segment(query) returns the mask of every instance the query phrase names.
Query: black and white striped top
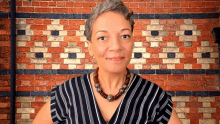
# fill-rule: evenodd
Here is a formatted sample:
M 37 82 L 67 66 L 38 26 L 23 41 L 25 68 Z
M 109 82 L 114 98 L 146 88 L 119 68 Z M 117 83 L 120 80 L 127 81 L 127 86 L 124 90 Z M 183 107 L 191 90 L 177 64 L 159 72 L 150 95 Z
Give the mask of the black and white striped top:
M 127 91 L 117 109 L 113 115 L 109 122 L 105 122 L 104 118 L 102 116 L 94 96 L 90 81 L 89 74 L 87 74 L 79 77 L 73 78 L 64 83 L 60 85 L 55 87 L 51 92 L 51 116 L 54 124 L 167 124 L 169 120 L 172 110 L 172 105 L 171 97 L 162 89 L 157 85 L 146 80 L 135 74 L 134 75 L 130 85 Z

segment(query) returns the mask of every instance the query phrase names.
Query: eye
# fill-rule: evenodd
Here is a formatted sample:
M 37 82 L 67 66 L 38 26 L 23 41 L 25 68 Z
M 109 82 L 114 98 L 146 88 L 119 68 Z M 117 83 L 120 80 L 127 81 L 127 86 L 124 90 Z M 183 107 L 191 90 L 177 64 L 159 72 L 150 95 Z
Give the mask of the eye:
M 102 36 L 97 38 L 99 39 L 97 40 L 106 40 L 106 37 Z
M 121 37 L 125 39 L 131 38 L 130 37 L 130 35 L 122 35 Z

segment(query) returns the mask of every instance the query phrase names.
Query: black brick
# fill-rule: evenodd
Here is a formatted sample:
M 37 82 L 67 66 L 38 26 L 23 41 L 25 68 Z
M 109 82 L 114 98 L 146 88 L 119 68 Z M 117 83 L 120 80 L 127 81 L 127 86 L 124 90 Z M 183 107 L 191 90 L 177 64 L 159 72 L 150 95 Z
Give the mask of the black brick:
M 156 70 L 156 74 L 171 74 L 171 70 Z
M 50 96 L 50 92 L 30 92 L 30 95 L 33 96 Z
M 210 58 L 210 52 L 206 52 L 208 53 L 202 53 L 202 58 Z
M 57 74 L 73 74 L 73 70 L 57 70 Z
M 18 96 L 30 96 L 30 92 L 26 91 L 19 91 L 15 93 L 17 97 Z
M 26 69 L 22 72 L 24 72 L 24 74 L 40 74 L 42 72 L 39 70 L 34 70 L 30 69 Z
M 151 35 L 154 36 L 158 36 L 159 34 L 159 32 L 157 31 L 151 31 Z
M 59 35 L 59 31 L 54 31 L 56 30 L 52 31 L 51 30 L 51 35 L 59 36 L 57 35 Z
M 17 34 L 20 35 L 26 35 L 26 31 L 24 30 L 17 30 Z
M 194 94 L 190 91 L 176 91 L 176 96 L 192 96 Z
M 39 53 L 35 53 L 35 57 L 38 58 L 43 58 L 43 53 L 41 52 L 37 52 Z
M 190 68 L 189 73 L 190 74 L 205 74 L 205 70 L 203 70 L 201 69 L 202 70 L 197 69 L 199 70 L 195 69 L 191 70 Z
M 53 74 L 57 74 L 57 70 L 41 70 L 41 74 L 49 74 L 47 75 Z
M 192 30 L 185 30 L 184 34 L 187 35 L 192 35 Z
M 175 58 L 175 53 L 167 53 L 167 57 L 170 58 Z
M 134 57 L 137 58 L 141 58 L 142 57 L 142 53 L 134 53 Z
M 76 53 L 69 53 L 68 56 L 68 58 L 76 58 L 77 57 Z
M 155 74 L 155 70 L 146 70 L 144 69 L 142 70 L 143 69 L 139 70 L 139 74 Z
M 182 70 L 174 69 L 176 70 L 172 70 L 172 74 L 188 74 L 188 70 Z

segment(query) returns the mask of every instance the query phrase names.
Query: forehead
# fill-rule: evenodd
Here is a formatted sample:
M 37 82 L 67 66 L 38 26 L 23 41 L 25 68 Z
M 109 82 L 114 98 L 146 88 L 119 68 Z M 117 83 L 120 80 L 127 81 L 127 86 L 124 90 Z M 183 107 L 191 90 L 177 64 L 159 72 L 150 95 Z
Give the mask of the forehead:
M 131 26 L 128 20 L 125 19 L 124 15 L 122 15 L 122 14 L 111 11 L 103 13 L 97 17 L 93 24 L 93 29 L 92 27 L 93 31 L 92 32 L 94 33 L 99 30 L 105 30 L 110 32 L 111 31 L 115 31 L 120 30 L 126 28 L 131 30 Z

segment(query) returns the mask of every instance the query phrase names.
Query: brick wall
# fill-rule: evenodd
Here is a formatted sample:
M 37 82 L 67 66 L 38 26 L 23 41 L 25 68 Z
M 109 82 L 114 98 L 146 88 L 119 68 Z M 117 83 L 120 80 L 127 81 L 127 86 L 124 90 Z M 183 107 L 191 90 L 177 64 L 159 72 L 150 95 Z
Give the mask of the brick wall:
M 219 68 L 219 57 L 218 44 L 214 43 L 211 31 L 215 27 L 220 26 L 220 20 L 219 16 L 220 8 L 220 2 L 217 0 L 186 0 L 182 1 L 170 0 L 123 0 L 126 5 L 135 13 L 134 17 L 135 21 L 134 34 L 134 48 L 131 61 L 129 67 L 132 72 L 136 73 L 149 80 L 156 83 L 164 89 L 173 95 L 174 107 L 183 124 L 201 124 L 205 123 L 212 124 L 219 124 L 220 100 L 219 85 L 220 81 L 218 66 Z M 17 29 L 16 46 L 16 66 L 17 70 L 16 81 L 16 119 L 17 123 L 22 124 L 31 123 L 39 110 L 46 101 L 49 95 L 49 91 L 56 85 L 58 85 L 69 79 L 82 74 L 92 72 L 97 66 L 95 59 L 89 56 L 87 48 L 86 39 L 84 35 L 85 25 L 85 21 L 88 17 L 91 10 L 101 0 L 77 0 L 73 1 L 55 0 L 57 1 L 45 0 L 26 1 L 16 0 L 16 25 Z M 9 123 L 10 113 L 10 46 L 10 19 L 9 15 L 10 9 L 10 2 L 6 1 L 0 1 L 0 85 L 0 124 L 5 124 Z

